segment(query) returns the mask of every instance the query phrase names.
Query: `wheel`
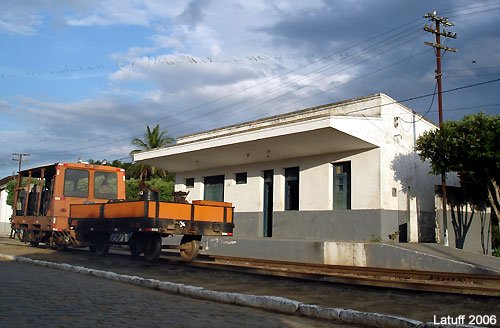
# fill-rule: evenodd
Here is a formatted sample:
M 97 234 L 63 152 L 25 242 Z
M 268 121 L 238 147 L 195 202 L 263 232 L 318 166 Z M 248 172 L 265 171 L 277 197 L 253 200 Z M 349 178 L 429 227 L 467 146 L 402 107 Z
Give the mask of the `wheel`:
M 94 247 L 95 251 L 96 254 L 100 256 L 105 255 L 109 252 L 110 244 L 110 238 L 109 234 L 105 233 L 100 233 L 95 236 L 95 237 L 90 247 Z
M 133 233 L 130 238 L 129 241 L 129 247 L 130 253 L 134 256 L 140 256 L 144 251 L 144 241 L 141 235 L 137 233 Z
M 39 243 L 40 242 L 32 241 L 31 240 L 30 245 L 33 247 L 38 247 Z
M 66 244 L 58 244 L 56 248 L 57 251 L 66 251 L 68 249 L 68 245 Z
M 19 235 L 21 241 L 24 242 L 28 241 L 28 231 L 26 229 L 22 229 L 20 234 Z
M 149 237 L 145 237 L 144 250 L 144 255 L 146 260 L 149 261 L 157 261 L 159 258 L 161 254 L 162 248 L 162 239 L 160 235 L 156 235 Z
M 196 257 L 199 251 L 200 244 L 200 240 L 194 238 L 196 238 L 197 237 L 189 236 L 183 236 L 182 240 L 181 241 L 181 248 L 180 253 L 181 257 L 185 262 L 189 262 L 193 261 Z

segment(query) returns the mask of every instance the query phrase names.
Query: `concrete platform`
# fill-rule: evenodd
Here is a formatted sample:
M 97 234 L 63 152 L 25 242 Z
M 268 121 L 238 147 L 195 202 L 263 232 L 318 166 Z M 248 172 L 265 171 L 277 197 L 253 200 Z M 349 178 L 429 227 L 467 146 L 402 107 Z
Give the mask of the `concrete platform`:
M 472 253 L 436 244 L 400 243 L 355 243 L 343 242 L 287 240 L 268 238 L 203 238 L 202 243 L 203 249 L 201 254 L 241 257 L 311 263 L 404 269 L 429 271 L 458 272 L 478 274 L 500 274 L 500 258 Z

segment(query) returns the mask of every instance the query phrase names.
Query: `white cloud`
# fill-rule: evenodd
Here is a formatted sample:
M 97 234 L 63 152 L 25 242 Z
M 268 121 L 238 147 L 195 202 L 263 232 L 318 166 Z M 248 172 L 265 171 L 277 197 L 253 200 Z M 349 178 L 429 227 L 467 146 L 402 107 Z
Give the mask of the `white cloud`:
M 109 80 L 114 81 L 136 81 L 145 80 L 146 76 L 145 74 L 135 70 L 133 66 L 126 66 L 128 67 L 123 67 L 114 72 L 109 76 Z
M 67 15 L 66 20 L 67 24 L 73 26 L 99 26 L 122 25 L 129 25 L 148 26 L 161 19 L 167 19 L 179 13 L 183 5 L 183 2 L 169 2 L 158 0 L 141 1 L 131 0 L 109 0 L 105 1 L 95 1 L 92 6 L 88 4 L 83 12 L 74 15 Z
M 42 21 L 41 16 L 37 15 L 30 14 L 22 16 L 15 12 L 11 11 L 7 11 L 0 14 L 0 30 L 5 31 L 10 34 L 14 34 L 26 36 L 30 36 L 36 34 L 37 28 L 41 25 Z
M 24 132 L 12 145 L 16 151 L 36 152 L 50 161 L 59 160 L 62 153 L 54 153 L 60 148 L 69 159 L 125 157 L 130 149 L 130 138 L 143 132 L 146 124 L 159 124 L 175 136 L 292 110 L 387 90 L 386 85 L 392 86 L 390 95 L 402 98 L 427 93 L 434 87 L 433 56 L 413 58 L 404 70 L 402 64 L 380 74 L 368 74 L 409 55 L 413 47 L 394 47 L 395 51 L 360 64 L 361 60 L 369 59 L 373 52 L 368 51 L 355 58 L 356 49 L 326 61 L 308 65 L 326 54 L 332 54 L 349 44 L 354 44 L 415 18 L 415 13 L 425 6 L 413 2 L 408 12 L 401 11 L 400 21 L 388 24 L 383 17 L 395 18 L 394 13 L 402 5 L 393 0 L 389 6 L 362 4 L 357 0 L 335 4 L 322 0 L 189 1 L 122 0 L 69 2 L 61 9 L 47 0 L 39 0 L 43 5 L 24 6 L 13 14 L 6 15 L 7 10 L 0 11 L 0 29 L 13 34 L 32 35 L 49 19 L 41 13 L 57 14 L 61 21 L 71 26 L 86 26 L 85 33 L 98 33 L 110 26 L 117 30 L 123 26 L 141 26 L 140 33 L 147 36 L 135 44 L 122 38 L 110 57 L 118 67 L 106 76 L 107 80 L 99 80 L 99 87 L 86 93 L 87 99 L 55 100 L 43 101 L 27 91 L 23 99 L 0 101 L 0 112 L 9 114 L 9 127 L 0 134 L 0 140 Z M 444 64 L 460 68 L 473 59 L 499 66 L 498 38 L 489 36 L 459 45 L 460 53 L 446 55 Z M 469 20 L 485 30 L 493 25 L 489 19 L 476 15 Z M 61 97 L 59 89 L 57 95 L 45 94 L 43 99 L 71 99 Z M 15 4 L 29 2 L 11 1 L 10 13 Z M 332 21 L 326 6 L 336 15 Z M 374 15 L 381 18 L 375 21 L 369 19 Z M 473 49 L 484 49 L 480 55 Z M 454 86 L 447 81 L 447 89 Z M 365 12 L 366 16 L 355 16 Z
M 146 55 L 155 51 L 157 49 L 154 47 L 130 47 L 127 52 L 123 53 L 115 53 L 111 55 L 112 59 L 118 62 L 132 62 L 138 57 L 144 55 Z

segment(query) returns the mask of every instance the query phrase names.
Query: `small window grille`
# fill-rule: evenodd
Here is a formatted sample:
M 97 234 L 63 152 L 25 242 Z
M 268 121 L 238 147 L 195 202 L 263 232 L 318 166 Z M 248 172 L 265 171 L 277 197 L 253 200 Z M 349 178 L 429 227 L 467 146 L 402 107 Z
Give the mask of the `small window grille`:
M 194 178 L 186 178 L 185 181 L 186 188 L 193 188 L 194 186 Z
M 235 177 L 236 183 L 237 184 L 246 184 L 247 182 L 247 172 L 242 172 L 240 173 L 236 173 Z

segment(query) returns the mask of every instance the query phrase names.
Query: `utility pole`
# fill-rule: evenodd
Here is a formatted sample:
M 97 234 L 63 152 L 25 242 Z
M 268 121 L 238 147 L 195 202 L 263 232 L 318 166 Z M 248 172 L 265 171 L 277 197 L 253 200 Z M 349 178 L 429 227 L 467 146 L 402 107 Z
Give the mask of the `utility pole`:
M 455 39 L 458 35 L 452 32 L 448 32 L 443 28 L 441 31 L 441 24 L 444 27 L 454 26 L 455 25 L 447 20 L 449 19 L 437 15 L 436 10 L 435 12 L 424 15 L 424 18 L 428 18 L 434 24 L 431 26 L 424 25 L 424 30 L 435 35 L 435 43 L 431 42 L 424 42 L 424 44 L 431 46 L 435 49 L 436 61 L 436 73 L 435 77 L 437 81 L 438 99 L 438 108 L 439 126 L 441 129 L 443 122 L 442 95 L 442 78 L 441 61 L 442 57 L 441 50 L 453 52 L 457 52 L 457 49 L 447 47 L 441 44 L 441 36 Z M 443 218 L 444 242 L 444 246 L 449 246 L 447 220 L 447 205 L 446 182 L 446 174 L 442 172 L 441 177 L 442 198 Z
M 11 160 L 18 161 L 18 174 L 21 170 L 21 169 L 23 158 L 24 157 L 30 156 L 30 154 L 28 153 L 12 153 L 12 155 L 16 157 Z M 24 160 L 26 160 L 25 158 Z

